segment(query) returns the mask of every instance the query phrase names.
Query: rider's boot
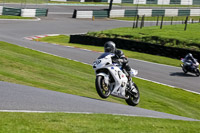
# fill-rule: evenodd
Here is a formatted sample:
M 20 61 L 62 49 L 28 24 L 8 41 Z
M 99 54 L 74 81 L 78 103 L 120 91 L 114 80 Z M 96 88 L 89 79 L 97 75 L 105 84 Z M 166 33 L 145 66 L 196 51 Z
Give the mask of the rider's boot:
M 132 87 L 132 83 L 131 72 L 128 72 L 128 76 L 129 88 L 131 91 Z

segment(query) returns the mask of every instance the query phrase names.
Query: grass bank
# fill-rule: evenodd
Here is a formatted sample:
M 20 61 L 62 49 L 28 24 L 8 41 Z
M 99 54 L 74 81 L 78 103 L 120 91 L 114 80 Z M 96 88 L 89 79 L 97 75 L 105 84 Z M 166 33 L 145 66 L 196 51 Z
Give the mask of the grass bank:
M 185 25 L 166 25 L 161 29 L 160 30 L 160 26 L 157 26 L 145 27 L 141 29 L 139 28 L 134 28 L 128 27 L 112 29 L 96 32 L 89 32 L 88 35 L 93 36 L 99 37 L 118 38 L 122 38 L 131 40 L 135 40 L 145 42 L 167 46 L 181 48 L 193 50 L 198 51 L 200 51 L 200 37 L 199 39 L 200 33 L 200 23 L 195 23 L 197 24 L 188 24 L 187 29 L 185 32 L 184 29 Z
M 93 70 L 91 66 L 80 63 L 63 58 L 58 57 L 51 55 L 46 54 L 3 42 L 0 42 L 0 80 L 10 82 L 46 89 L 72 94 L 93 98 L 100 99 L 96 92 L 94 83 L 95 79 L 95 75 Z M 141 94 L 141 100 L 138 106 L 139 107 L 172 114 L 193 118 L 200 119 L 200 98 L 198 94 L 194 94 L 177 88 L 173 88 L 166 86 L 135 78 L 133 79 L 138 86 L 140 90 Z M 105 100 L 118 103 L 125 104 L 124 100 L 117 98 L 111 96 Z
M 0 132 L 5 133 L 19 132 L 22 133 L 67 133 L 67 132 L 72 133 L 92 133 L 96 132 L 101 133 L 155 133 L 198 133 L 200 129 L 199 125 L 200 122 L 185 121 L 171 120 L 166 119 L 146 118 L 141 117 L 119 116 L 115 115 L 93 114 L 78 114 L 56 113 L 0 113 Z

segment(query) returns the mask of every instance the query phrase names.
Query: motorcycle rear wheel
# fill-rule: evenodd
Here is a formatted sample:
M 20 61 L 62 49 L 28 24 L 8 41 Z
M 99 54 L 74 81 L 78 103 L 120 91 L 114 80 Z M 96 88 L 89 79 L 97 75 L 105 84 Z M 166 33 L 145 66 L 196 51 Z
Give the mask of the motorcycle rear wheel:
M 98 94 L 100 97 L 105 99 L 106 98 L 110 95 L 111 92 L 108 84 L 107 86 L 105 83 L 104 77 L 102 76 L 97 76 L 96 79 L 95 83 L 96 87 L 96 90 Z
M 140 99 L 140 95 L 138 87 L 137 88 L 136 84 L 134 84 L 132 85 L 136 88 L 137 92 L 138 93 L 131 92 L 131 94 L 128 90 L 126 96 L 129 96 L 129 98 L 124 100 L 126 101 L 126 103 L 131 106 L 135 106 L 139 104 Z

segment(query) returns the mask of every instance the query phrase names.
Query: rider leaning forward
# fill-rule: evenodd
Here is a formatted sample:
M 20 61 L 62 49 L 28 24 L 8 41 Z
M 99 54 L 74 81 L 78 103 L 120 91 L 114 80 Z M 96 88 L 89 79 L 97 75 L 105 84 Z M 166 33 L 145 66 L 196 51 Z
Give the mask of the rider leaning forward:
M 114 55 L 112 58 L 112 62 L 115 63 L 122 65 L 122 70 L 125 70 L 128 75 L 127 76 L 129 81 L 129 85 L 132 89 L 131 85 L 132 86 L 131 72 L 131 68 L 128 63 L 128 59 L 126 58 L 124 54 L 121 50 L 117 50 L 116 47 L 115 43 L 111 41 L 109 41 L 105 43 L 104 46 L 104 52 L 106 52 L 113 53 Z

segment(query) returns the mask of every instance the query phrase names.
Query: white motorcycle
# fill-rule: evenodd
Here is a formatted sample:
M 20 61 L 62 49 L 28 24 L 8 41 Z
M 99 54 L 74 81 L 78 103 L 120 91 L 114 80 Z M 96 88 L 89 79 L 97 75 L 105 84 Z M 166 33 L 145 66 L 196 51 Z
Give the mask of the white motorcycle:
M 121 98 L 125 99 L 125 100 L 128 105 L 135 106 L 139 103 L 140 97 L 139 89 L 138 88 L 134 82 L 132 80 L 132 85 L 128 85 L 130 84 L 126 75 L 128 74 L 123 70 L 120 68 L 123 67 L 118 64 L 113 64 L 112 61 L 112 57 L 115 55 L 111 53 L 104 53 L 100 56 L 99 56 L 93 64 L 93 68 L 95 71 L 96 75 L 96 79 L 95 83 L 97 92 L 101 98 L 106 98 L 110 95 Z M 134 77 L 138 72 L 137 70 L 131 69 L 131 77 Z

